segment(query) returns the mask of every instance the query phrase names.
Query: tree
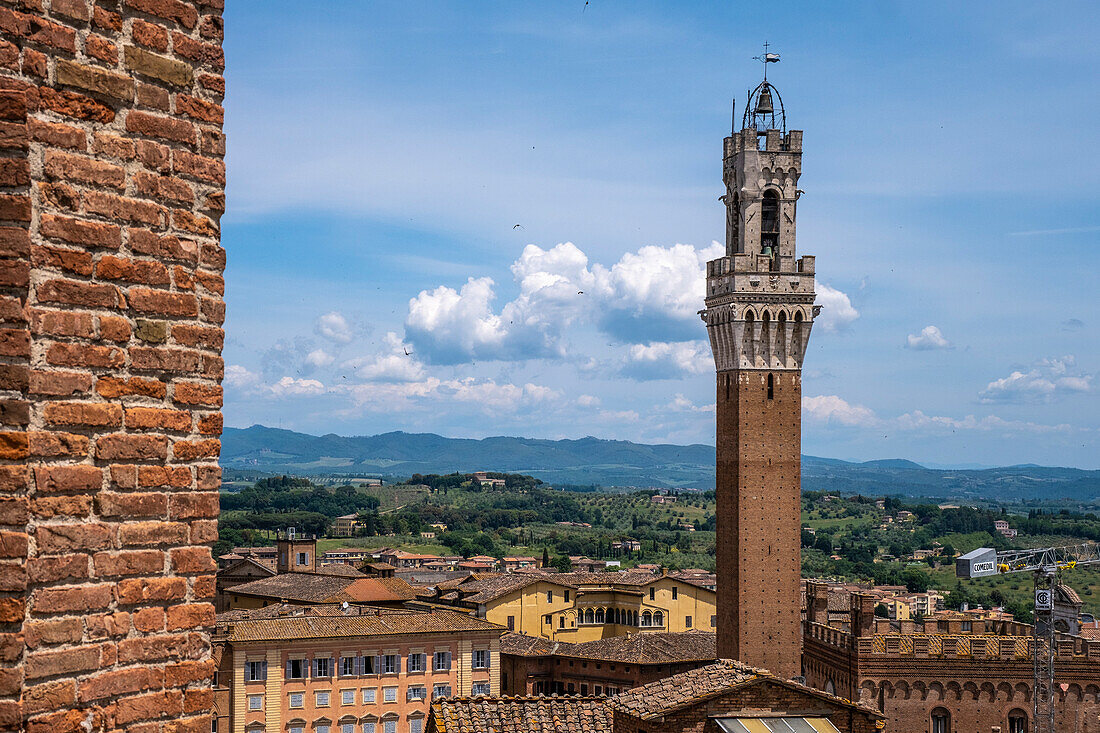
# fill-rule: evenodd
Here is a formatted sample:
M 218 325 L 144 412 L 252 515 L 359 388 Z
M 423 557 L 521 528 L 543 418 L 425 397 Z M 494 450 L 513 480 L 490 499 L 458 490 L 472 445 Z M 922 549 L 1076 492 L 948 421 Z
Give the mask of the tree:
M 550 567 L 550 560 L 548 550 L 545 546 L 543 550 L 542 561 L 542 567 L 546 568 Z
M 554 558 L 553 562 L 553 566 L 563 573 L 572 571 L 572 566 L 569 557 L 563 555 Z
M 804 528 L 801 531 L 801 546 L 808 548 L 813 547 L 815 541 L 815 537 L 813 533 Z
M 884 604 L 880 603 L 875 606 L 874 611 L 874 615 L 879 618 L 889 618 L 889 613 L 887 608 Z
M 826 535 L 818 535 L 814 543 L 814 547 L 828 555 L 833 553 L 833 545 L 831 539 Z

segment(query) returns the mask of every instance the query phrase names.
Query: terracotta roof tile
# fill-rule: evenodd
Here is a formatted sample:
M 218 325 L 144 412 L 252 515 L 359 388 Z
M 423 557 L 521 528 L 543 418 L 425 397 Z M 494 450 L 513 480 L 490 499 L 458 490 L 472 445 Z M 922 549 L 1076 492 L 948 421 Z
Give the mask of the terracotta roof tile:
M 537 697 L 470 698 L 451 698 L 433 702 L 431 714 L 440 733 L 612 733 L 612 714 L 605 704 L 606 698 L 586 697 Z
M 733 660 L 721 660 L 717 663 L 702 667 L 665 678 L 625 692 L 608 701 L 609 707 L 645 719 L 659 716 L 679 707 L 708 698 L 768 673 L 748 666 Z
M 234 586 L 235 594 L 317 603 L 346 601 L 360 603 L 401 601 L 414 599 L 416 594 L 413 588 L 403 580 L 392 578 L 346 577 L 314 573 L 284 573 Z

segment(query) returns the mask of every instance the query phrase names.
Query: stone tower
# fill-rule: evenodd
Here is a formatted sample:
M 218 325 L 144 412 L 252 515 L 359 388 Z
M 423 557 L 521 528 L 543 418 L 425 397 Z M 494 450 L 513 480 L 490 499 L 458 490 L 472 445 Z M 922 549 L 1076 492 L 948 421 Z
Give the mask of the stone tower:
M 718 650 L 720 657 L 737 659 L 787 678 L 801 675 L 800 568 L 800 433 L 801 367 L 815 313 L 814 257 L 796 258 L 795 228 L 802 147 L 802 131 L 787 131 L 784 110 L 777 90 L 765 80 L 750 95 L 740 128 L 724 139 L 724 201 L 727 211 L 726 255 L 708 263 L 705 320 L 717 371 L 717 429 L 716 450 L 717 514 Z

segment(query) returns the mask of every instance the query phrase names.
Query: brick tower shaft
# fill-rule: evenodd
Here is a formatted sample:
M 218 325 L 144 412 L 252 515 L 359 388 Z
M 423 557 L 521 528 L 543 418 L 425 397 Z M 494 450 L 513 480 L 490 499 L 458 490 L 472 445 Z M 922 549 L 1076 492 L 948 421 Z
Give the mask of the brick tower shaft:
M 725 139 L 724 159 L 727 217 L 727 255 L 708 263 L 706 309 L 700 313 L 707 326 L 717 371 L 717 434 L 716 439 L 718 630 L 718 655 L 770 670 L 785 678 L 801 675 L 800 568 L 800 522 L 801 365 L 817 308 L 814 304 L 814 257 L 795 258 L 795 220 L 801 162 L 802 132 L 785 130 L 785 120 L 770 112 L 778 92 L 765 81 L 751 94 L 743 128 Z

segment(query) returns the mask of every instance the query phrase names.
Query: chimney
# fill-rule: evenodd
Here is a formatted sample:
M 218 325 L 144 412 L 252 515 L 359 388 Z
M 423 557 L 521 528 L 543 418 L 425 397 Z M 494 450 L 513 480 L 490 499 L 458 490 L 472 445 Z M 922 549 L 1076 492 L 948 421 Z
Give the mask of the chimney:
M 850 632 L 853 637 L 868 636 L 874 633 L 874 610 L 875 600 L 872 595 L 855 592 L 850 595 Z
M 828 584 L 818 581 L 808 581 L 806 585 L 806 592 L 807 618 L 812 622 L 828 626 Z

